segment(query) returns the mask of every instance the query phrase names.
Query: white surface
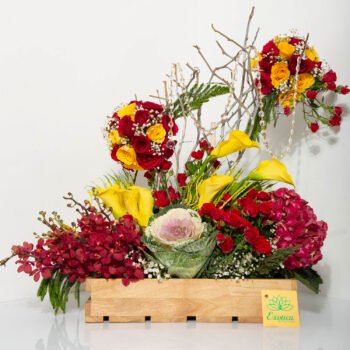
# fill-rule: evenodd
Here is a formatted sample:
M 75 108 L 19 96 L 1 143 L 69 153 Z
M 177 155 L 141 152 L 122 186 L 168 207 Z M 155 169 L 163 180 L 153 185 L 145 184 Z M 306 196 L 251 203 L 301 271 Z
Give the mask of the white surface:
M 129 349 L 162 350 L 206 349 L 269 350 L 349 350 L 350 302 L 320 297 L 316 298 L 300 294 L 301 324 L 301 329 L 264 328 L 261 324 L 198 324 L 194 322 L 179 324 L 154 324 L 150 323 L 140 324 L 84 324 L 84 310 L 77 311 L 72 303 L 69 313 L 65 315 L 53 316 L 48 304 L 42 304 L 37 300 L 33 299 L 0 303 L 0 339 L 1 349 L 12 350 L 24 349 L 29 350 L 125 350 Z
M 109 156 L 100 132 L 105 117 L 121 102 L 126 102 L 136 94 L 140 98 L 145 98 L 163 85 L 162 81 L 172 62 L 191 62 L 197 66 L 200 62 L 191 44 L 198 43 L 212 61 L 222 59 L 215 46 L 215 37 L 210 28 L 211 23 L 239 40 L 243 39 L 246 21 L 251 7 L 255 2 L 257 12 L 251 29 L 262 28 L 257 42 L 258 48 L 275 35 L 297 27 L 301 33 L 310 32 L 310 40 L 316 47 L 321 57 L 328 61 L 338 74 L 340 83 L 350 83 L 349 55 L 349 1 L 291 0 L 286 3 L 279 0 L 252 1 L 224 0 L 209 1 L 191 0 L 163 1 L 112 1 L 64 0 L 58 1 L 19 0 L 15 1 L 0 1 L 0 30 L 1 34 L 0 57 L 0 146 L 1 182 L 0 211 L 1 218 L 0 257 L 8 255 L 11 245 L 32 239 L 31 232 L 43 230 L 35 220 L 38 210 L 56 210 L 71 219 L 61 197 L 70 190 L 80 198 L 86 197 L 85 187 L 116 166 Z M 348 205 L 350 201 L 349 176 L 350 122 L 346 119 L 339 133 L 326 137 L 323 132 L 305 141 L 300 123 L 296 135 L 298 147 L 286 161 L 297 185 L 297 190 L 311 203 L 319 217 L 329 222 L 329 233 L 324 252 L 325 258 L 318 268 L 325 280 L 322 294 L 350 300 L 349 249 L 350 243 Z M 28 277 L 17 274 L 12 264 L 0 272 L 1 283 L 0 301 L 33 296 L 37 287 Z M 204 116 L 210 122 L 220 114 L 212 109 Z M 274 134 L 277 139 L 286 133 L 279 131 Z M 338 102 L 350 102 L 348 96 Z

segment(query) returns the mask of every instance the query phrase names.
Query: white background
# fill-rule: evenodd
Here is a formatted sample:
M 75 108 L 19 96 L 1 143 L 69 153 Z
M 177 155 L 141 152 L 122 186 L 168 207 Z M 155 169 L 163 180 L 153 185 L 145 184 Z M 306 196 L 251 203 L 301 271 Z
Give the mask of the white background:
M 144 100 L 159 87 L 172 62 L 199 62 L 192 45 L 198 43 L 211 57 L 215 49 L 215 37 L 210 28 L 211 22 L 239 41 L 243 40 L 246 21 L 252 5 L 257 5 L 252 28 L 261 27 L 257 44 L 259 48 L 275 35 L 296 28 L 302 33 L 310 32 L 310 39 L 320 54 L 338 74 L 340 83 L 350 83 L 348 5 L 347 1 L 245 1 L 222 0 L 210 1 L 179 0 L 175 1 L 50 1 L 0 1 L 0 165 L 0 257 L 8 256 L 12 244 L 33 240 L 32 231 L 42 232 L 36 217 L 38 210 L 56 210 L 71 218 L 61 197 L 70 190 L 78 197 L 84 198 L 87 186 L 112 169 L 118 168 L 109 157 L 101 132 L 106 117 L 119 103 L 129 101 L 135 94 Z M 321 294 L 350 300 L 349 265 L 350 234 L 349 223 L 349 177 L 350 121 L 345 117 L 340 132 L 321 132 L 316 135 L 305 134 L 303 124 L 299 122 L 293 154 L 285 160 L 296 182 L 299 193 L 312 204 L 318 216 L 329 223 L 328 237 L 324 249 L 324 259 L 317 268 L 325 279 Z M 37 287 L 26 275 L 16 273 L 16 267 L 12 263 L 0 271 L 0 301 L 32 296 Z M 273 133 L 277 140 L 286 135 L 283 129 Z M 349 97 L 338 99 L 338 104 L 350 103 Z M 207 116 L 209 121 L 219 117 L 212 112 Z

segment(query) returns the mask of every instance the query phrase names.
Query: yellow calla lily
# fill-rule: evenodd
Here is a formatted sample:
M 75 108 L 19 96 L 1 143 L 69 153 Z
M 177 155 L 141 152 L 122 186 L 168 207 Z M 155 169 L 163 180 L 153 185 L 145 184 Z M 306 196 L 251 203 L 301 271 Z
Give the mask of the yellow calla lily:
M 255 180 L 273 180 L 283 182 L 290 184 L 294 186 L 294 183 L 292 178 L 289 174 L 286 167 L 283 163 L 276 159 L 267 160 L 261 161 L 257 168 L 248 175 L 248 179 Z
M 217 147 L 211 152 L 211 156 L 218 158 L 220 158 L 241 150 L 254 147 L 259 148 L 259 146 L 256 142 L 251 140 L 249 136 L 245 133 L 239 130 L 231 130 L 228 140 L 223 141 L 219 143 Z
M 214 175 L 202 181 L 198 188 L 198 193 L 199 197 L 198 208 L 200 208 L 204 203 L 208 203 L 212 201 L 216 195 L 228 185 L 234 181 L 233 177 L 226 175 Z
M 98 188 L 95 191 L 96 196 L 100 198 L 106 206 L 111 208 L 113 215 L 117 218 L 126 214 L 130 214 L 136 219 L 140 226 L 144 227 L 147 226 L 149 219 L 153 214 L 154 198 L 153 200 L 152 192 L 147 188 L 135 186 L 131 186 L 126 189 L 122 188 L 118 185 L 114 185 L 104 189 Z

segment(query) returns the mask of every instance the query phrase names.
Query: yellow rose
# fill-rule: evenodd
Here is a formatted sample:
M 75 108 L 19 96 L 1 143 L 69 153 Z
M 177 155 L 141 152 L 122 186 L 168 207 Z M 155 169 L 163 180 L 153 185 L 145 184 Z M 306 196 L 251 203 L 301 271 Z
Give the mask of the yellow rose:
M 257 68 L 258 61 L 259 62 L 260 62 L 262 58 L 262 56 L 259 52 L 255 57 L 251 59 L 251 68 L 253 69 Z
M 317 53 L 314 47 L 313 47 L 309 49 L 306 49 L 305 51 L 305 55 L 311 60 L 315 62 L 318 62 L 319 60 L 318 54 Z
M 277 46 L 279 50 L 279 55 L 283 58 L 288 60 L 291 57 L 295 50 L 295 47 L 287 42 L 286 41 L 282 41 L 277 44 Z
M 261 181 L 262 180 L 273 180 L 283 182 L 290 184 L 294 186 L 294 183 L 292 178 L 289 174 L 286 167 L 283 163 L 276 159 L 267 160 L 261 161 L 257 168 L 248 175 L 248 179 Z
M 214 175 L 202 181 L 198 188 L 198 193 L 199 197 L 198 208 L 200 208 L 204 203 L 208 203 L 212 201 L 216 195 L 228 185 L 234 181 L 233 177 L 226 175 Z
M 295 90 L 293 89 L 292 89 L 288 91 L 288 92 L 280 94 L 278 100 L 279 98 L 279 103 L 284 107 L 290 106 L 293 105 L 294 101 L 294 94 Z M 301 95 L 301 94 L 297 92 L 297 96 L 296 97 L 297 101 L 300 99 Z
M 290 72 L 286 63 L 282 62 L 278 62 L 273 65 L 271 69 L 271 77 L 272 85 L 276 88 L 280 86 L 283 83 L 287 81 L 290 75 Z
M 299 79 L 297 85 L 297 91 L 298 93 L 302 93 L 312 86 L 314 84 L 315 80 L 313 76 L 311 74 L 307 73 L 302 73 L 300 74 L 299 75 Z
M 132 166 L 132 165 L 136 164 L 136 153 L 132 146 L 126 145 L 122 146 L 117 150 L 116 157 L 123 163 L 128 166 Z
M 155 124 L 148 128 L 147 133 L 147 135 L 151 141 L 153 141 L 157 143 L 162 143 L 164 140 L 166 135 L 166 131 L 163 126 L 162 124 Z
M 228 140 L 223 141 L 219 143 L 217 147 L 211 152 L 211 156 L 218 158 L 220 158 L 241 150 L 254 147 L 259 148 L 259 146 L 256 142 L 251 140 L 249 136 L 245 133 L 239 130 L 231 130 Z
M 125 116 L 130 116 L 130 117 L 133 121 L 135 117 L 136 108 L 136 104 L 135 103 L 131 103 L 131 104 L 123 106 L 123 107 L 119 109 L 117 113 L 118 117 L 122 118 Z
M 106 206 L 112 209 L 112 213 L 116 219 L 124 215 L 129 214 L 133 216 L 138 221 L 139 225 L 144 227 L 147 226 L 149 219 L 153 214 L 154 199 L 151 191 L 147 188 L 135 186 L 131 186 L 126 189 L 122 188 L 118 185 L 114 185 L 106 188 L 97 188 L 94 193 L 101 199 Z
M 122 142 L 122 137 L 120 137 L 119 132 L 116 130 L 112 130 L 108 135 L 110 142 L 114 145 L 120 145 Z

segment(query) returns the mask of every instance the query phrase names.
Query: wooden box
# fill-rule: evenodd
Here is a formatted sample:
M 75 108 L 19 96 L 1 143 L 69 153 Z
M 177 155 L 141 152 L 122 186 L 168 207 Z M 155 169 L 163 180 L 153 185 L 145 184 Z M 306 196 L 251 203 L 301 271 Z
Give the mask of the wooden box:
M 282 279 L 247 279 L 243 280 L 213 279 L 173 279 L 160 281 L 153 279 L 142 280 L 125 287 L 119 279 L 87 279 L 86 288 L 91 294 L 91 298 L 87 301 L 85 311 L 85 322 L 143 322 L 147 321 L 156 322 L 185 322 L 190 319 L 199 322 L 208 322 L 223 323 L 235 321 L 249 323 L 262 323 L 261 296 L 261 289 L 273 289 L 296 290 L 297 286 L 296 280 Z

